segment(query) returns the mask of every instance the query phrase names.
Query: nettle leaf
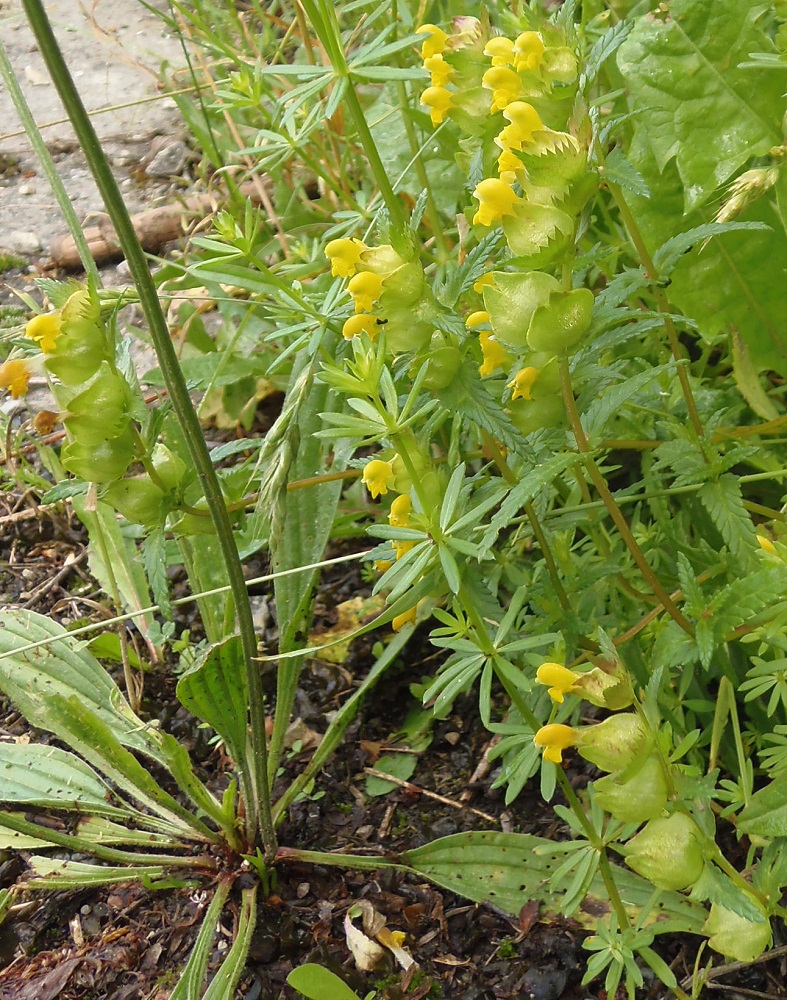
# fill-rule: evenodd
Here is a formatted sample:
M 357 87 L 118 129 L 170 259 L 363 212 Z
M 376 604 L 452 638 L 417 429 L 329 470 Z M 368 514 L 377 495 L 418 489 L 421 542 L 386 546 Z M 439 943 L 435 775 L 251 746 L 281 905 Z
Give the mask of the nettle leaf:
M 741 69 L 739 65 L 752 50 L 773 51 L 774 45 L 756 24 L 757 6 L 730 0 L 675 0 L 670 6 L 669 16 L 663 19 L 647 16 L 640 18 L 618 52 L 618 65 L 629 87 L 633 103 L 644 112 L 637 125 L 645 131 L 660 172 L 674 157 L 684 190 L 684 204 L 687 211 L 702 204 L 750 158 L 765 153 L 781 140 L 781 128 L 783 80 L 765 70 Z
M 698 496 L 720 533 L 731 555 L 740 566 L 748 565 L 758 548 L 755 531 L 750 515 L 744 506 L 738 478 L 730 473 L 721 476 L 715 481 L 706 483 L 701 487 Z

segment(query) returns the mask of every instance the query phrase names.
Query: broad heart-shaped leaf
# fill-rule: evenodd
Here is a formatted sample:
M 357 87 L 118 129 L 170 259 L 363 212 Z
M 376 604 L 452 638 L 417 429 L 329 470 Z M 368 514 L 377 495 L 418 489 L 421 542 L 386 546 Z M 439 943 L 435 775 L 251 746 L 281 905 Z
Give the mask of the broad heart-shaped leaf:
M 628 86 L 634 105 L 641 113 L 636 126 L 644 130 L 660 171 L 674 157 L 684 190 L 686 211 L 701 205 L 751 157 L 763 154 L 781 141 L 783 77 L 767 70 L 738 68 L 751 51 L 774 51 L 773 44 L 754 22 L 768 4 L 724 0 L 673 0 L 665 17 L 641 16 L 617 54 L 618 65 Z
M 531 835 L 472 831 L 446 837 L 401 855 L 401 861 L 439 885 L 476 902 L 489 902 L 515 917 L 526 902 L 536 900 L 546 905 L 548 912 L 559 915 L 560 896 L 550 891 L 549 882 L 552 873 L 565 861 L 566 855 L 549 840 Z M 707 914 L 704 908 L 675 892 L 663 891 L 645 918 L 645 925 L 653 925 L 659 933 L 676 932 L 700 933 Z M 650 903 L 654 890 L 652 884 L 626 869 L 613 867 L 614 879 L 625 907 L 634 922 L 640 918 L 642 909 Z M 597 921 L 610 912 L 610 904 L 601 877 L 597 875 L 591 885 L 590 891 L 575 916 L 585 927 L 594 927 Z
M 748 350 L 751 366 L 758 371 L 771 369 L 787 375 L 787 332 L 784 328 L 784 263 L 787 258 L 787 237 L 781 220 L 767 195 L 755 202 L 739 217 L 739 221 L 760 222 L 769 226 L 769 230 L 742 230 L 721 234 L 683 256 L 675 267 L 667 293 L 670 303 L 695 321 L 702 336 L 709 341 L 730 330 L 736 331 Z M 679 234 L 710 222 L 714 209 L 710 206 L 683 215 L 683 187 L 674 163 L 669 163 L 660 174 L 643 133 L 637 132 L 629 156 L 646 178 L 651 191 L 650 200 L 631 196 L 630 205 L 651 254 Z M 776 190 L 787 194 L 787 171 L 782 171 Z
M 212 727 L 224 742 L 228 752 L 234 761 L 239 762 L 245 759 L 247 738 L 247 689 L 242 647 L 239 636 L 230 636 L 222 642 L 211 646 L 200 663 L 183 674 L 177 684 L 177 697 L 187 710 Z

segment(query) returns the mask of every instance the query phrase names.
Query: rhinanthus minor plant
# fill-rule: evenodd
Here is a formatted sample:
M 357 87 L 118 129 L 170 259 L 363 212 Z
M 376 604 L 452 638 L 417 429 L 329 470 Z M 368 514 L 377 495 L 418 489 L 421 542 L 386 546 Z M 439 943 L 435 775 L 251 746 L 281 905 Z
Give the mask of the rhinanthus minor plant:
M 214 110 L 232 117 L 246 157 L 286 172 L 295 153 L 320 172 L 321 198 L 298 200 L 292 172 L 285 209 L 303 230 L 225 211 L 176 278 L 181 283 L 243 290 L 248 298 L 224 303 L 224 352 L 203 351 L 216 378 L 239 357 L 286 388 L 281 414 L 257 455 L 219 473 L 194 436 L 186 382 L 173 358 L 144 261 L 132 268 L 174 408 L 147 412 L 115 335 L 107 298 L 93 285 L 61 292 L 60 310 L 32 319 L 0 370 L 0 383 L 20 397 L 36 364 L 50 378 L 67 436 L 56 468 L 86 485 L 91 502 L 139 527 L 157 604 L 167 606 L 166 586 L 154 570 L 168 540 L 176 539 L 205 614 L 208 643 L 178 685 L 179 698 L 223 738 L 238 774 L 219 800 L 195 778 L 182 747 L 136 718 L 97 663 L 45 618 L 7 615 L 0 684 L 33 723 L 54 732 L 80 756 L 57 751 L 62 776 L 84 783 L 78 797 L 9 792 L 7 802 L 91 813 L 87 833 L 53 835 L 11 811 L 0 822 L 18 835 L 93 853 L 110 867 L 33 859 L 37 885 L 52 887 L 143 868 L 150 879 L 176 867 L 219 886 L 184 982 L 201 983 L 209 937 L 240 870 L 254 867 L 265 890 L 287 860 L 412 869 L 449 888 L 517 915 L 525 899 L 539 898 L 571 917 L 588 897 L 604 899 L 609 915 L 588 939 L 587 982 L 602 975 L 608 996 L 622 983 L 633 997 L 647 965 L 675 995 L 686 995 L 653 945 L 657 934 L 678 930 L 700 935 L 721 955 L 747 962 L 768 948 L 783 909 L 785 821 L 783 664 L 785 644 L 783 377 L 787 372 L 781 286 L 786 247 L 782 8 L 720 0 L 674 0 L 651 14 L 640 4 L 501 5 L 451 17 L 441 6 L 375 8 L 360 29 L 322 0 L 302 0 L 310 31 L 305 49 L 253 65 L 228 52 Z M 319 854 L 276 843 L 276 826 L 337 743 L 358 705 L 419 624 L 444 656 L 422 697 L 438 718 L 472 690 L 510 804 L 535 779 L 569 835 L 557 844 L 528 834 L 459 834 L 393 858 Z M 367 555 L 387 608 L 369 628 L 391 624 L 395 636 L 335 720 L 306 770 L 271 804 L 271 793 L 307 648 L 301 639 L 322 550 L 359 507 L 377 546 Z M 267 741 L 238 551 L 263 546 L 271 552 L 280 638 L 275 725 Z M 253 921 L 255 889 L 245 889 L 243 916 L 223 980 L 228 997 L 241 970 Z M 95 831 L 130 815 L 146 833 L 134 850 L 96 846 Z M 219 551 L 232 597 L 217 608 L 203 598 L 200 570 Z M 191 805 L 167 795 L 135 759 L 132 749 L 166 767 Z M 10 767 L 36 772 L 38 749 L 13 750 Z M 566 771 L 579 764 L 590 781 L 581 793 Z M 100 695 L 76 704 L 85 676 Z M 27 655 L 43 645 L 45 664 Z

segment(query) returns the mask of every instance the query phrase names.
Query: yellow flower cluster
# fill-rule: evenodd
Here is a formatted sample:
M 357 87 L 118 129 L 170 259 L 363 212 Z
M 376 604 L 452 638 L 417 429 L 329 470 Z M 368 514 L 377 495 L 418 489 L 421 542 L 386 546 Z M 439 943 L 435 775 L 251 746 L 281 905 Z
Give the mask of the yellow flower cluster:
M 443 58 L 448 44 L 448 37 L 443 30 L 432 24 L 424 24 L 418 29 L 420 33 L 429 33 L 421 48 L 421 55 L 424 67 L 430 73 L 430 86 L 421 94 L 421 103 L 429 107 L 432 124 L 436 127 L 443 122 L 453 105 L 451 92 L 446 88 L 455 75 L 455 69 Z

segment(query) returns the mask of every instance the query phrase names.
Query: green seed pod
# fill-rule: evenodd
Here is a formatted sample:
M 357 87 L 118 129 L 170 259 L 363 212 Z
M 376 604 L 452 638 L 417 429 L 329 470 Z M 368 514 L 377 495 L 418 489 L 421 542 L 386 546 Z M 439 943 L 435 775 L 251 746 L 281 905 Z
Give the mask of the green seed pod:
M 92 445 L 108 438 L 118 437 L 127 430 L 129 423 L 130 393 L 129 386 L 121 375 L 111 370 L 107 362 L 103 361 L 84 389 L 65 402 L 66 412 L 63 418 L 66 427 L 73 439 L 85 445 Z
M 180 485 L 187 470 L 187 465 L 181 458 L 162 443 L 158 443 L 154 446 L 151 456 L 153 466 L 166 488 L 171 490 Z
M 102 495 L 102 499 L 111 506 L 130 522 L 151 527 L 160 524 L 166 514 L 165 495 L 146 475 L 121 480 L 111 483 Z
M 459 347 L 441 332 L 435 332 L 430 341 L 425 357 L 419 356 L 410 370 L 411 377 L 415 377 L 422 364 L 426 364 L 428 368 L 423 383 L 424 387 L 428 389 L 440 389 L 449 385 L 456 375 L 461 365 L 463 355 Z
M 682 813 L 674 813 L 668 817 L 652 819 L 640 833 L 629 841 L 624 850 L 626 863 L 636 872 L 661 889 L 682 890 L 692 887 L 701 876 L 704 865 L 703 851 L 699 839 L 699 831 L 693 819 Z
M 580 754 L 603 771 L 612 773 L 622 771 L 649 750 L 652 738 L 647 728 L 639 716 L 634 713 L 619 713 L 609 717 L 598 725 L 582 728 L 576 745 Z
M 484 303 L 496 336 L 506 343 L 519 348 L 528 346 L 528 328 L 537 309 L 549 301 L 551 293 L 559 292 L 560 285 L 556 278 L 539 270 L 520 273 L 494 272 L 494 284 L 485 286 L 483 291 Z
M 565 421 L 565 407 L 560 396 L 555 395 L 540 399 L 536 399 L 535 394 L 532 400 L 519 399 L 511 401 L 506 407 L 506 411 L 521 434 L 525 436 L 543 428 L 561 426 Z
M 650 755 L 634 774 L 629 774 L 628 768 L 624 773 L 628 776 L 624 782 L 620 780 L 621 774 L 611 774 L 594 782 L 594 799 L 604 810 L 616 819 L 626 823 L 642 823 L 660 816 L 667 803 L 668 787 L 662 764 L 656 755 Z
M 56 349 L 46 357 L 45 363 L 48 370 L 65 385 L 74 386 L 86 381 L 94 375 L 105 359 L 105 343 L 103 330 L 89 319 L 78 319 L 61 325 L 61 331 L 56 343 Z
M 91 445 L 87 445 L 77 440 L 72 441 L 63 447 L 61 458 L 64 468 L 76 476 L 88 482 L 108 483 L 121 478 L 134 458 L 134 442 L 129 428 L 128 432 L 114 438 L 109 438 Z
M 384 314 L 389 308 L 393 308 L 412 305 L 420 299 L 424 284 L 424 276 L 422 267 L 415 262 L 403 264 L 384 277 L 383 289 L 380 298 L 380 307 Z
M 708 944 L 727 958 L 746 963 L 752 962 L 770 946 L 772 939 L 772 930 L 767 915 L 758 902 L 749 896 L 749 901 L 762 910 L 763 918 L 761 922 L 755 922 L 747 919 L 719 904 L 713 903 L 708 917 L 703 927 L 703 931 L 709 938 Z
M 531 319 L 527 334 L 527 343 L 533 350 L 550 352 L 556 354 L 563 352 L 578 342 L 590 326 L 594 302 L 594 295 L 589 289 L 580 288 L 567 292 L 556 291 L 551 293 L 547 302 L 538 306 Z

